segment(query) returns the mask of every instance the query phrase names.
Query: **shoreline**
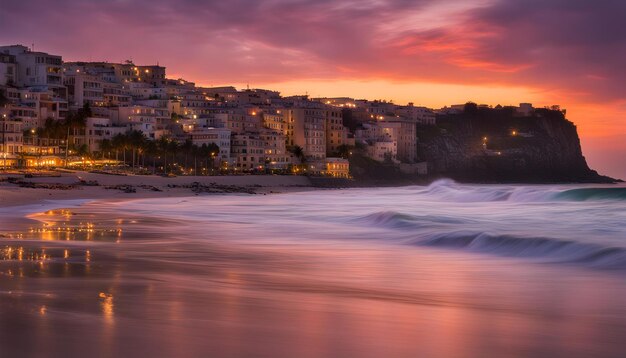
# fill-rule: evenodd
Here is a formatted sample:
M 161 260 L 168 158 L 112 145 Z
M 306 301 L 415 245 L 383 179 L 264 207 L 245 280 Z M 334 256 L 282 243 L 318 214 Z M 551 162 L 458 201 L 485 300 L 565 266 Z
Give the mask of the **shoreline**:
M 152 175 L 117 175 L 77 171 L 75 172 L 57 172 L 52 175 L 27 177 L 23 174 L 0 174 L 0 209 L 33 205 L 43 205 L 46 201 L 68 200 L 137 199 L 180 197 L 201 195 L 232 194 L 264 195 L 319 190 L 363 188 L 400 187 L 417 185 L 427 186 L 438 180 L 450 178 L 438 177 L 429 177 L 422 180 L 400 181 L 360 181 L 288 175 L 241 175 L 219 176 L 190 176 L 164 177 Z M 487 182 L 457 181 L 461 184 L 510 185 L 535 185 L 574 184 L 591 185 L 596 184 L 605 185 L 624 183 L 618 181 L 611 183 L 578 182 Z
M 0 233 L 22 228 L 23 221 L 28 221 L 26 214 L 63 207 L 50 202 L 67 202 L 67 208 L 94 201 L 105 200 L 127 200 L 220 195 L 261 195 L 320 190 L 314 187 L 307 177 L 299 176 L 210 176 L 194 177 L 190 176 L 176 177 L 143 176 L 137 175 L 122 176 L 82 172 L 62 173 L 58 176 L 26 178 L 22 175 L 0 175 Z

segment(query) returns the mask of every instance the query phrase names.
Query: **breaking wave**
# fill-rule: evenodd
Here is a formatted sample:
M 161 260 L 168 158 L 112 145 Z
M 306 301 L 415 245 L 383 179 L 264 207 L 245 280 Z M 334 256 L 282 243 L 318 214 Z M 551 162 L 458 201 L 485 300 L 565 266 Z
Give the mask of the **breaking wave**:
M 554 198 L 558 200 L 580 201 L 597 200 L 626 200 L 626 188 L 620 187 L 615 188 L 583 188 L 567 190 L 554 195 Z
M 376 212 L 358 219 L 355 221 L 379 227 L 395 229 L 401 229 L 414 228 L 414 229 L 430 227 L 436 224 L 465 224 L 470 222 L 467 220 L 448 216 L 430 215 L 410 215 L 392 211 L 384 211 L 380 212 Z
M 480 186 L 472 186 L 460 184 L 450 179 L 442 179 L 434 182 L 425 188 L 417 189 L 416 194 L 438 200 L 458 202 L 531 202 L 564 201 L 617 200 L 626 200 L 626 187 L 608 187 L 586 188 L 569 189 L 556 186 L 508 186 L 502 185 Z
M 492 235 L 483 232 L 479 233 L 459 231 L 460 232 L 437 234 L 425 239 L 411 240 L 410 244 L 435 247 L 455 249 L 492 254 L 501 256 L 527 258 L 541 258 L 557 262 L 577 263 L 592 267 L 604 269 L 615 269 L 622 270 L 626 269 L 626 248 L 603 246 L 598 244 L 540 237 L 517 237 L 506 235 Z

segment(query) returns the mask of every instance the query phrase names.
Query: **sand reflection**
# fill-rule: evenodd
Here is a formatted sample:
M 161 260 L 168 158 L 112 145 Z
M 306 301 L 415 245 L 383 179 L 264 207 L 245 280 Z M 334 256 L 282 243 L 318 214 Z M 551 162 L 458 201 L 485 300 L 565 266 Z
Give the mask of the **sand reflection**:
M 133 213 L 126 215 L 99 206 L 68 211 L 58 210 L 31 216 L 40 222 L 39 226 L 3 237 L 0 252 L 0 347 L 6 356 L 102 356 L 237 357 L 241 356 L 296 357 L 419 357 L 514 356 L 610 356 L 619 354 L 626 334 L 626 290 L 622 277 L 580 268 L 550 266 L 472 254 L 371 242 L 327 239 L 334 229 L 346 236 L 359 229 L 327 225 L 314 234 L 308 231 L 313 224 L 295 216 L 274 229 L 267 224 L 276 219 L 262 218 L 257 222 L 220 219 L 189 225 L 185 219 L 146 217 Z M 237 205 L 237 218 L 252 207 Z M 293 210 L 287 209 L 281 215 L 288 216 Z M 292 240 L 301 235 L 309 240 Z M 314 238 L 321 231 L 325 237 Z

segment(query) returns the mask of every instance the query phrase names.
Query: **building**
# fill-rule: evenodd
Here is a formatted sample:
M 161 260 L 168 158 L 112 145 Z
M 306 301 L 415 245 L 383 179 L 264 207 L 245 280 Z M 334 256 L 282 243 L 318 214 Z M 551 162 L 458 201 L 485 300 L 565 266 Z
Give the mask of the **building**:
M 340 147 L 347 145 L 348 131 L 343 125 L 343 120 L 342 113 L 340 109 L 330 107 L 326 109 L 325 113 L 326 117 L 326 121 L 325 125 L 326 131 L 325 135 L 326 139 L 326 149 L 327 155 L 332 155 L 339 152 Z
M 236 109 L 225 110 L 213 114 L 213 118 L 215 126 L 222 127 L 230 129 L 233 133 L 258 132 L 261 128 L 263 119 L 259 109 L 251 108 L 238 108 Z
M 127 127 L 123 126 L 112 126 L 110 118 L 88 117 L 85 121 L 85 128 L 75 129 L 69 139 L 71 144 L 76 148 L 82 147 L 91 153 L 100 151 L 100 145 L 103 139 L 112 139 L 117 134 L 124 133 L 127 131 Z
M 131 104 L 132 98 L 129 90 L 122 85 L 118 83 L 114 82 L 102 82 L 102 93 L 104 102 L 104 106 L 127 106 Z
M 413 121 L 418 124 L 427 125 L 436 125 L 436 115 L 433 110 L 425 107 L 414 106 L 413 103 L 410 103 L 406 106 L 400 107 L 395 111 L 396 115 L 400 116 Z
M 16 65 L 17 75 L 14 80 L 15 85 L 19 87 L 45 87 L 53 92 L 56 97 L 67 99 L 66 94 L 62 79 L 63 77 L 63 64 L 62 57 L 42 52 L 37 52 L 31 51 L 28 47 L 20 45 L 14 45 L 10 46 L 4 46 L 0 47 L 0 53 L 13 56 Z
M 350 178 L 349 163 L 348 159 L 338 158 L 332 158 L 330 157 L 325 159 L 325 169 L 322 174 L 332 177 L 339 178 Z
M 262 117 L 263 119 L 263 126 L 274 131 L 282 133 L 286 135 L 287 127 L 283 113 L 284 112 L 279 109 L 275 110 L 269 110 L 263 111 Z
M 37 121 L 37 126 L 42 126 L 46 119 L 49 118 L 56 120 L 61 120 L 66 117 L 68 110 L 68 105 L 66 100 L 57 96 L 54 92 L 45 87 L 13 88 L 9 86 L 6 90 L 7 97 L 11 102 L 11 106 L 18 108 L 24 115 L 32 118 Z
M 65 70 L 64 79 L 63 83 L 67 88 L 69 107 L 75 109 L 83 107 L 86 103 L 92 107 L 103 106 L 105 105 L 104 91 L 103 90 L 104 84 L 98 76 L 90 74 L 79 68 L 72 68 L 74 67 Z
M 381 140 L 370 143 L 367 147 L 367 153 L 370 158 L 374 160 L 382 162 L 387 161 L 393 162 L 397 161 L 397 142 L 390 140 Z
M 235 170 L 246 171 L 261 170 L 265 169 L 266 162 L 265 147 L 265 142 L 263 137 L 258 133 L 233 133 L 231 139 L 231 156 Z
M 390 128 L 393 132 L 392 136 L 397 143 L 397 160 L 403 163 L 413 163 L 416 161 L 417 153 L 417 146 L 416 125 L 415 121 L 402 119 L 399 118 L 388 121 L 382 125 L 386 128 Z
M 362 129 L 356 130 L 356 140 L 361 143 L 367 146 L 367 153 L 370 158 L 379 161 L 397 161 L 399 134 L 399 130 L 401 127 L 401 123 L 392 123 L 381 120 L 380 121 L 364 123 L 362 125 Z
M 262 140 L 263 140 L 265 156 L 265 166 L 267 169 L 286 170 L 292 163 L 291 155 L 287 152 L 286 145 L 286 138 L 284 134 L 280 132 L 271 130 L 263 130 L 259 133 Z
M 310 159 L 322 159 L 326 157 L 326 132 L 325 128 L 326 120 L 326 109 L 321 106 L 309 106 L 297 108 L 290 108 L 282 111 L 284 118 L 287 135 L 287 142 L 289 146 L 298 146 L 302 148 L 305 156 Z
M 12 85 L 16 83 L 17 69 L 16 61 L 15 56 L 8 54 L 0 53 L 0 86 Z
M 2 111 L 2 115 L 0 118 L 0 167 L 7 167 L 16 165 L 19 154 L 23 152 L 23 129 L 21 120 L 17 119 L 10 119 L 6 111 Z
M 151 107 L 143 105 L 133 105 L 126 107 L 117 107 L 109 109 L 111 123 L 115 125 L 124 125 L 130 130 L 135 130 L 143 132 L 146 137 L 155 140 L 160 138 L 164 133 L 165 128 L 171 117 L 168 109 L 164 107 Z
M 32 50 L 22 45 L 0 46 L 0 87 L 8 102 L 0 110 L 2 117 L 0 158 L 17 166 L 19 156 L 23 165 L 38 166 L 59 164 L 53 157 L 68 148 L 99 152 L 102 140 L 131 131 L 141 131 L 149 141 L 168 136 L 177 141 L 191 140 L 195 145 L 214 144 L 220 148 L 214 158 L 243 171 L 270 170 L 289 170 L 295 162 L 299 171 L 311 166 L 310 172 L 337 177 L 349 177 L 349 164 L 343 159 L 335 157 L 348 146 L 354 146 L 357 140 L 368 146 L 367 153 L 374 159 L 413 164 L 416 157 L 416 124 L 434 124 L 434 113 L 425 107 L 401 106 L 385 101 L 356 100 L 351 98 L 319 98 L 311 101 L 308 96 L 281 97 L 279 92 L 261 89 L 238 90 L 233 87 L 196 87 L 195 83 L 181 79 L 167 79 L 165 67 L 157 65 L 135 65 L 131 60 L 120 63 L 96 62 L 63 62 L 62 57 Z M 56 121 L 62 121 L 87 103 L 92 108 L 84 126 L 62 135 L 64 143 L 55 143 L 37 137 L 37 129 L 47 125 L 52 128 Z M 344 121 L 352 128 L 363 126 L 355 135 L 344 125 Z M 302 155 L 295 156 L 298 147 L 302 149 Z
M 231 130 L 224 128 L 199 128 L 189 133 L 189 137 L 192 141 L 192 143 L 199 146 L 213 144 L 217 145 L 219 148 L 219 153 L 216 153 L 216 157 L 222 162 L 230 162 L 231 150 Z

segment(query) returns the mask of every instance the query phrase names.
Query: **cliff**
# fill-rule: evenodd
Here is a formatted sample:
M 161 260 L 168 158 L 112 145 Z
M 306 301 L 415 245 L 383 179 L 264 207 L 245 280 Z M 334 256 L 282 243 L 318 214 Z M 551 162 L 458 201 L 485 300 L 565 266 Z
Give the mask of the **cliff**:
M 418 159 L 429 162 L 429 171 L 431 175 L 449 177 L 456 180 L 470 182 L 614 182 L 614 179 L 602 176 L 589 168 L 583 155 L 576 127 L 573 123 L 567 120 L 562 112 L 551 110 L 537 110 L 531 117 L 518 117 L 509 109 L 481 109 L 473 107 L 460 114 L 439 116 L 436 127 L 418 127 Z

